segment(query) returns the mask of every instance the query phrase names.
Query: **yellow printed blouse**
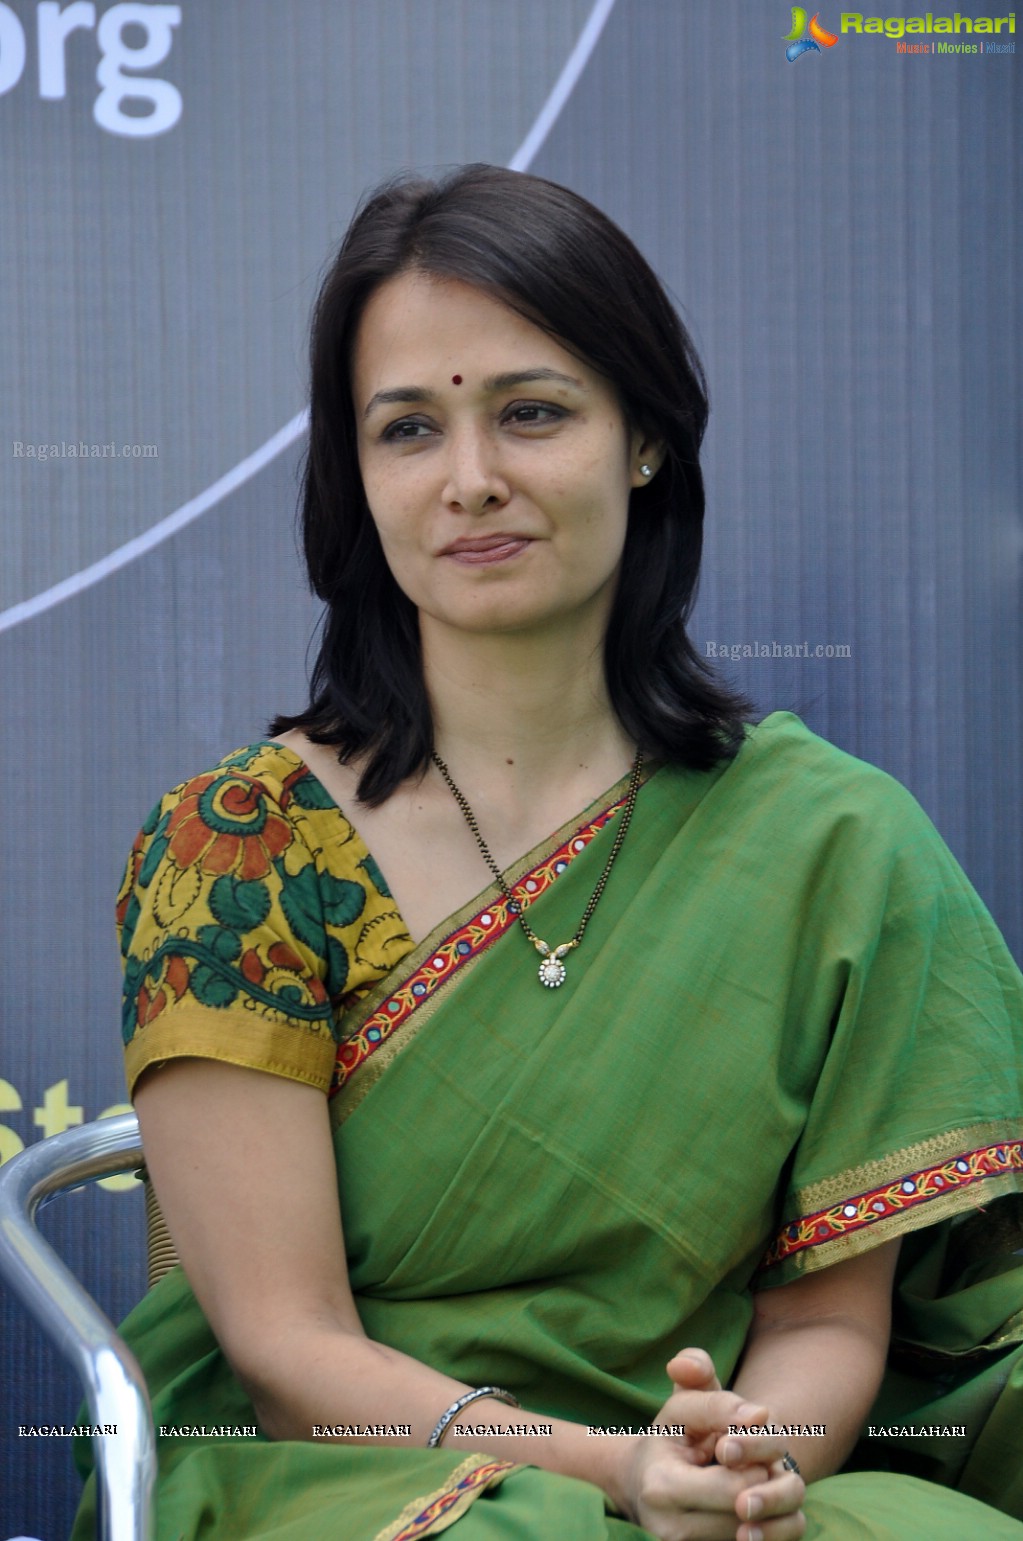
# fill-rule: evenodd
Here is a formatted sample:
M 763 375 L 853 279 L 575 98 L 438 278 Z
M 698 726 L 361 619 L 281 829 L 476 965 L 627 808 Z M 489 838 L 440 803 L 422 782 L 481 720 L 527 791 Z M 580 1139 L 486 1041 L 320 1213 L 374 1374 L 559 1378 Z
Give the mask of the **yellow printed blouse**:
M 278 1074 L 328 1090 L 344 1012 L 411 950 L 412 942 L 374 858 L 323 786 L 294 751 L 274 742 L 260 742 L 228 755 L 216 768 L 180 784 L 159 801 L 134 843 L 118 899 L 117 915 L 125 974 L 122 1022 L 129 1092 L 148 1065 L 181 1056 L 207 1057 Z

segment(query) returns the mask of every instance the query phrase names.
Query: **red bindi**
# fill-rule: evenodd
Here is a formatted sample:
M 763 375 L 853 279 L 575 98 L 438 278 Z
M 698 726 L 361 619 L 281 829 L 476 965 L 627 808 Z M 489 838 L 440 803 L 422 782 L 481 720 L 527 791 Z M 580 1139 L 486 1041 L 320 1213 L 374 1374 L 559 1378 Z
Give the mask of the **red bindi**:
M 457 386 L 462 383 L 462 377 L 460 374 L 452 375 L 452 383 Z

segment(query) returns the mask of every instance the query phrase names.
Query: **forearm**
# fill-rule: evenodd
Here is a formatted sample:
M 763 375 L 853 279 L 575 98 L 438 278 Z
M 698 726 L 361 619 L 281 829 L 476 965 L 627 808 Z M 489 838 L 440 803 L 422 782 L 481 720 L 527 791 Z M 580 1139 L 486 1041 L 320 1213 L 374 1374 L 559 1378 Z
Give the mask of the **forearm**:
M 274 1333 L 272 1355 L 244 1371 L 236 1355 L 239 1376 L 252 1398 L 261 1427 L 273 1439 L 340 1439 L 354 1442 L 402 1444 L 423 1448 L 442 1413 L 471 1387 L 399 1351 L 347 1330 L 320 1324 Z M 586 1427 L 488 1399 L 474 1401 L 448 1425 L 442 1441 L 445 1450 L 477 1451 L 499 1459 L 526 1463 L 595 1483 L 620 1507 L 624 1468 L 633 1439 L 588 1435 Z M 361 1435 L 344 1432 L 355 1427 L 384 1426 L 394 1433 Z M 498 1434 L 491 1429 L 522 1426 L 547 1432 Z M 486 1434 L 458 1433 L 459 1425 L 486 1425 Z
M 808 1482 L 836 1472 L 850 1452 L 878 1390 L 885 1364 L 886 1338 L 854 1319 L 837 1316 L 772 1325 L 752 1332 L 734 1387 L 746 1400 L 768 1406 L 773 1424 L 813 1428 L 815 1433 L 786 1435 L 786 1444 Z

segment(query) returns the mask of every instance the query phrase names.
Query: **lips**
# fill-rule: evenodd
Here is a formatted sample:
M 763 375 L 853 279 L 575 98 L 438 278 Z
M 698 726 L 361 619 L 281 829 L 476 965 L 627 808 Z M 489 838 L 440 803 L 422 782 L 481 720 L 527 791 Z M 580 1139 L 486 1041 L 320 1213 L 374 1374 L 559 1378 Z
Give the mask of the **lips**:
M 467 565 L 481 565 L 505 560 L 518 554 L 532 543 L 532 537 L 500 532 L 483 536 L 458 538 L 439 554 Z

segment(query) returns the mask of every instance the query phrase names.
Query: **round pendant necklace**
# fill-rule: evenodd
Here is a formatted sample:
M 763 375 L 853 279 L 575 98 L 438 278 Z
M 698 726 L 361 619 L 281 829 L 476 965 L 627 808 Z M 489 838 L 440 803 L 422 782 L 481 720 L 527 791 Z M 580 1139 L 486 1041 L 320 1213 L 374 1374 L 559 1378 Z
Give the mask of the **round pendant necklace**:
M 548 988 L 559 988 L 567 975 L 563 958 L 581 943 L 586 927 L 600 900 L 617 856 L 627 833 L 638 793 L 643 765 L 642 752 L 638 750 L 632 768 L 626 797 L 613 843 L 603 870 L 591 895 L 574 936 L 568 941 L 553 948 L 533 932 L 522 913 L 522 905 L 512 894 L 480 831 L 474 814 L 466 798 L 453 781 L 448 767 L 435 752 L 431 752 L 431 758 L 453 796 L 487 864 L 506 900 L 509 912 L 517 918 L 524 933 L 542 957 L 538 972 L 541 983 Z

